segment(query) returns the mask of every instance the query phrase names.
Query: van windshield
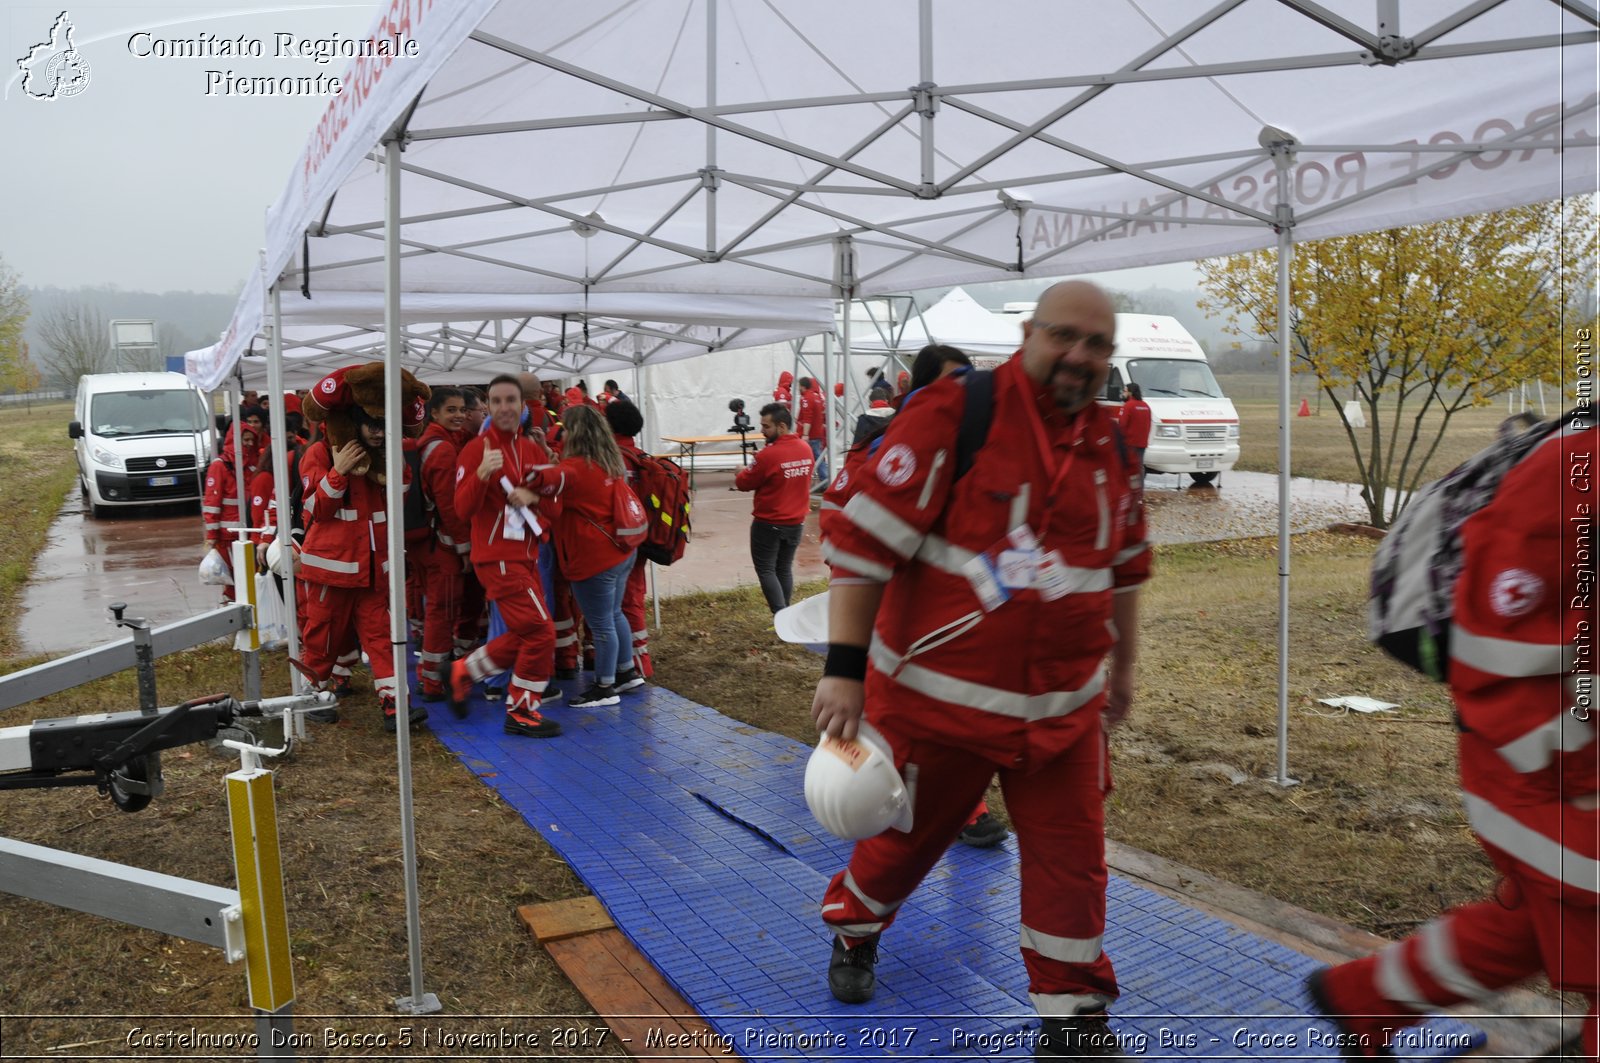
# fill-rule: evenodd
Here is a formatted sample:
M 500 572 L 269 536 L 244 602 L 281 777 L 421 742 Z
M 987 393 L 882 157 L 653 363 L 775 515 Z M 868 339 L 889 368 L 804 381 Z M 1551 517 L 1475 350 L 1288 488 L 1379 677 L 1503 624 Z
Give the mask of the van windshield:
M 185 389 L 103 392 L 92 397 L 89 413 L 92 434 L 104 438 L 123 437 L 137 435 L 190 434 L 202 430 L 206 424 L 204 411 L 197 392 Z
M 1139 384 L 1145 398 L 1174 396 L 1220 398 L 1225 397 L 1206 361 L 1159 358 L 1137 358 L 1126 362 L 1126 372 L 1131 381 Z

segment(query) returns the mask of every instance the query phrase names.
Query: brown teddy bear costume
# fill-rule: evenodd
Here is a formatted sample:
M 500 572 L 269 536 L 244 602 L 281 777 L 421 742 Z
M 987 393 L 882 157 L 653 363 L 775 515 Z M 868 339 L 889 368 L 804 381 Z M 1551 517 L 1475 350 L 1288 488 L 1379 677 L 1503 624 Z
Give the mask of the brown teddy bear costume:
M 301 554 L 301 579 L 307 583 L 300 661 L 320 685 L 330 682 L 335 666 L 349 656 L 353 641 L 366 651 L 387 730 L 396 730 L 397 682 L 389 636 L 389 603 L 384 578 L 388 560 L 387 540 L 381 525 L 386 507 L 382 455 L 371 452 L 364 476 L 344 477 L 329 467 L 318 483 L 306 483 L 308 527 Z M 377 361 L 341 369 L 319 380 L 301 406 L 308 421 L 323 423 L 329 455 L 348 442 L 360 439 L 360 424 L 383 421 L 384 365 Z M 424 424 L 429 389 L 402 369 L 402 435 L 411 433 Z M 409 720 L 413 725 L 426 718 L 426 708 L 413 704 Z M 385 444 L 396 437 L 386 433 Z
M 384 417 L 384 365 L 380 360 L 339 369 L 325 377 L 311 389 L 303 403 L 302 412 L 309 423 L 321 423 L 330 454 L 351 440 L 359 439 L 358 427 L 363 418 L 381 422 Z M 425 426 L 431 389 L 402 367 L 401 376 L 402 435 L 415 437 Z M 379 485 L 386 482 L 381 454 L 374 453 L 365 475 Z

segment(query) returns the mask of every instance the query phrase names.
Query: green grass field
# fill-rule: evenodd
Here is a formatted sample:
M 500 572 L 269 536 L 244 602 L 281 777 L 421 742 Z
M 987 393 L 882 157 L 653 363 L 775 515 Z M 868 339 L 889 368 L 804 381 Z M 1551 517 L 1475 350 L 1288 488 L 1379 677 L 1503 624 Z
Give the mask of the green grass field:
M 0 523 L 0 652 L 13 651 L 19 600 L 35 559 L 44 546 L 51 525 L 76 479 L 76 464 L 66 428 L 74 407 L 68 402 L 0 407 L 0 512 L 6 515 Z
M 1362 477 L 1336 405 L 1323 394 L 1320 403 L 1310 380 L 1297 377 L 1291 390 L 1294 397 L 1291 412 L 1291 471 L 1294 475 L 1344 482 L 1360 482 Z M 1275 379 L 1265 374 L 1230 374 L 1217 378 L 1223 389 L 1233 400 L 1241 419 L 1241 471 L 1278 472 L 1278 414 Z M 1452 417 L 1437 451 L 1427 463 L 1424 482 L 1438 478 L 1490 443 L 1500 422 L 1509 414 L 1504 398 L 1487 406 L 1465 410 Z M 1417 446 L 1418 457 L 1431 445 L 1441 419 L 1436 414 L 1424 418 Z M 1370 452 L 1370 423 L 1368 428 L 1356 432 L 1364 454 Z M 1301 397 L 1307 398 L 1312 416 L 1295 417 Z M 1413 418 L 1408 412 L 1403 419 L 1404 438 L 1409 438 Z M 1390 486 L 1400 486 L 1397 467 L 1386 479 Z M 1558 411 L 1556 405 L 1548 407 L 1551 417 Z

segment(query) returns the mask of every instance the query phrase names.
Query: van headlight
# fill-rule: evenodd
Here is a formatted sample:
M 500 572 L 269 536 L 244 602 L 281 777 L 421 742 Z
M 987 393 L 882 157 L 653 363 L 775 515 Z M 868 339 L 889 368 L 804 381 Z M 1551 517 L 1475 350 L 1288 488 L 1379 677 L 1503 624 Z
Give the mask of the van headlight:
M 1155 436 L 1165 438 L 1182 438 L 1183 432 L 1181 425 L 1158 425 L 1155 430 Z
M 106 467 L 121 470 L 123 466 L 123 459 L 118 455 L 97 446 L 91 449 L 91 456 L 95 462 Z
M 1240 437 L 1240 426 L 1237 424 L 1227 425 L 1226 437 L 1229 438 L 1236 439 Z

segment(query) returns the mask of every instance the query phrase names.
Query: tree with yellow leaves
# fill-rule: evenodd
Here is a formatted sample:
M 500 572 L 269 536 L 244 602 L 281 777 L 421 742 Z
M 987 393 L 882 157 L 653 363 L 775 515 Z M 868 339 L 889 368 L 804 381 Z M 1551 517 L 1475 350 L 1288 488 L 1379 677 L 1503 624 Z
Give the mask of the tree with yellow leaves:
M 0 389 L 16 392 L 26 392 L 38 387 L 39 374 L 28 357 L 28 345 L 23 338 L 23 331 L 29 314 L 27 297 L 21 290 L 19 276 L 0 259 Z
M 1387 528 L 1428 472 L 1429 463 L 1454 414 L 1531 380 L 1561 385 L 1565 348 L 1596 271 L 1597 227 L 1593 196 L 1576 198 L 1430 224 L 1310 242 L 1295 247 L 1291 267 L 1291 342 L 1296 365 L 1310 369 L 1340 415 L 1357 463 L 1372 524 Z M 1234 334 L 1274 336 L 1277 330 L 1276 252 L 1264 251 L 1201 261 L 1202 309 L 1224 316 Z M 1339 392 L 1353 394 L 1364 409 L 1365 429 L 1354 428 L 1341 405 Z

